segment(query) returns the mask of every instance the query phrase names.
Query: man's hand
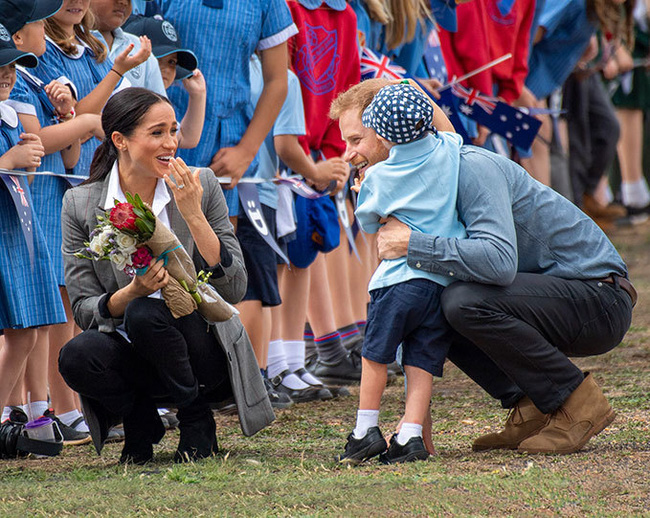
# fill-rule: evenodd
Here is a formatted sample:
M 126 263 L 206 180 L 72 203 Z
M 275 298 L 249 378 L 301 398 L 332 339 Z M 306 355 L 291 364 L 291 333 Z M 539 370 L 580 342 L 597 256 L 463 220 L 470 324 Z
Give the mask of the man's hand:
M 377 236 L 377 244 L 378 256 L 380 260 L 389 259 L 396 259 L 407 255 L 409 242 L 411 233 L 411 229 L 406 225 L 393 217 L 389 217 L 386 222 L 379 230 Z

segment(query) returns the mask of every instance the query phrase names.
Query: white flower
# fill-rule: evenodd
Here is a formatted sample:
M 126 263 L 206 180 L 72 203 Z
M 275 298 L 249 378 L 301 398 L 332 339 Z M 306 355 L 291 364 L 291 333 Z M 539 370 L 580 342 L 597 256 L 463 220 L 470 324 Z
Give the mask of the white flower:
M 98 234 L 93 237 L 89 245 L 89 249 L 95 254 L 102 256 L 104 252 L 104 246 L 102 242 L 102 235 Z
M 119 249 L 121 253 L 130 255 L 136 251 L 136 246 L 137 242 L 136 238 L 128 234 L 121 232 L 116 232 L 115 240 Z
M 116 266 L 119 270 L 123 270 L 126 266 L 131 264 L 131 254 L 124 254 L 120 252 L 116 251 L 110 255 L 110 259 Z
M 97 237 L 98 237 L 103 248 L 104 247 L 108 245 L 109 245 L 109 240 L 113 233 L 113 229 L 109 226 L 105 226 L 102 231 Z

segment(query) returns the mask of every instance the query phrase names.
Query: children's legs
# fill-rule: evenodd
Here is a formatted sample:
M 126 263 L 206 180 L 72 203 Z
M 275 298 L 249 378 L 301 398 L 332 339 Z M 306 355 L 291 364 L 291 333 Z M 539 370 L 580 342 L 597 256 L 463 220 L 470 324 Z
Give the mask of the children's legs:
M 307 309 L 310 281 L 310 269 L 306 269 L 298 268 L 292 265 L 290 270 L 285 266 L 281 266 L 278 270 L 279 275 L 278 279 L 280 292 L 282 301 L 279 328 L 280 337 L 286 341 L 303 341 L 304 326 L 307 314 Z M 283 270 L 281 274 L 279 270 Z
M 309 321 L 315 337 L 323 336 L 336 331 L 337 327 L 332 309 L 332 298 L 328 281 L 328 274 L 324 254 L 319 253 L 315 260 L 309 268 L 309 284 L 307 312 Z
M 58 359 L 61 348 L 76 335 L 75 330 L 76 326 L 73 317 L 69 299 L 66 288 L 60 287 L 61 295 L 66 314 L 67 323 L 49 326 L 49 344 L 48 379 L 50 395 L 52 406 L 57 414 L 63 414 L 79 408 L 77 405 L 75 394 L 67 385 L 61 376 L 58 369 Z
M 267 365 L 269 336 L 270 332 L 270 313 L 265 317 L 263 310 L 261 301 L 248 300 L 238 303 L 237 308 L 240 312 L 240 319 L 249 336 L 260 369 L 266 369 Z
M 0 408 L 6 405 L 9 396 L 17 381 L 23 372 L 25 363 L 35 344 L 37 334 L 36 329 L 32 328 L 26 329 L 4 329 L 5 344 L 0 351 Z
M 429 408 L 432 392 L 432 384 L 433 376 L 428 372 L 420 368 L 408 365 L 404 366 L 407 383 L 407 388 L 406 407 L 404 417 L 404 423 L 415 423 L 420 425 L 424 424 L 425 417 L 429 412 Z
M 387 382 L 387 365 L 374 362 L 362 357 L 362 368 L 360 388 L 359 410 L 379 410 L 381 402 L 381 398 Z
M 351 310 L 355 322 L 365 321 L 367 316 L 367 306 L 369 299 L 367 288 L 371 274 L 368 265 L 371 261 L 370 242 L 368 239 L 371 235 L 363 235 L 360 231 L 356 238 L 355 242 L 361 258 L 361 262 L 351 253 L 349 259 L 350 274 L 349 278 L 350 286 L 350 294 L 352 306 Z
M 537 135 L 543 139 L 537 138 L 535 139 L 532 146 L 532 157 L 521 161 L 523 167 L 537 180 L 546 185 L 550 185 L 550 149 L 549 145 L 552 137 L 552 123 L 549 115 L 543 115 L 538 118 L 543 122 Z M 539 102 L 538 107 L 543 108 L 547 108 L 547 102 L 544 100 Z
M 620 124 L 621 132 L 617 148 L 621 177 L 621 192 L 623 204 L 628 207 L 641 208 L 650 204 L 650 195 L 647 183 L 643 174 L 643 114 L 642 110 L 618 109 L 616 113 Z
M 340 329 L 354 323 L 355 319 L 352 310 L 352 299 L 350 293 L 350 258 L 349 247 L 345 231 L 341 228 L 340 245 L 335 249 L 324 256 L 327 269 L 327 276 L 332 302 L 331 310 L 334 318 L 336 329 Z M 358 262 L 356 256 L 352 258 Z
M 41 417 L 48 408 L 48 347 L 49 349 L 48 336 L 49 326 L 36 329 L 36 342 L 26 362 L 24 381 L 24 402 L 30 401 L 31 414 L 35 418 Z

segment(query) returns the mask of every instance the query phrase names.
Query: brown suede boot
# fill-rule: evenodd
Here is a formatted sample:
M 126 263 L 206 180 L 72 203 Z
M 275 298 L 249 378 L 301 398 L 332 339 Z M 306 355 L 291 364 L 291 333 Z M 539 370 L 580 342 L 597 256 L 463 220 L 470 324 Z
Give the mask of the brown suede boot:
M 550 416 L 539 411 L 530 399 L 524 395 L 510 411 L 509 415 L 506 421 L 504 429 L 500 432 L 487 434 L 478 438 L 473 442 L 472 447 L 473 451 L 482 451 L 496 449 L 517 449 L 521 442 L 539 432 L 547 423 Z
M 571 394 L 559 409 L 552 414 L 548 423 L 538 434 L 521 442 L 518 448 L 518 452 L 535 453 L 545 453 L 566 454 L 578 451 L 594 436 L 600 432 L 614 420 L 615 414 L 602 392 L 590 374 L 586 373 L 585 379 Z

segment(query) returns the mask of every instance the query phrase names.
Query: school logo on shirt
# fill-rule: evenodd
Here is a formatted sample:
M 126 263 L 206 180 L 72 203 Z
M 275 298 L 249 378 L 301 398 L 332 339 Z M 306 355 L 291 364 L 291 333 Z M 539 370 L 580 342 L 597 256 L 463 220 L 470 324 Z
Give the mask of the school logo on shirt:
M 9 41 L 11 40 L 11 36 L 5 27 L 1 24 L 0 25 L 0 40 L 5 41 Z
M 133 68 L 130 72 L 133 78 L 136 79 L 140 79 L 140 78 L 142 75 L 142 64 L 140 64 Z
M 513 25 L 516 21 L 516 14 L 513 9 L 514 5 L 514 0 L 492 0 L 487 3 L 487 8 L 488 14 L 492 20 L 499 24 L 506 26 Z
M 175 43 L 178 39 L 177 34 L 174 28 L 170 22 L 166 21 L 164 21 L 161 25 L 161 27 L 162 31 L 167 38 Z
M 306 33 L 306 43 L 299 49 L 295 64 L 296 72 L 302 84 L 315 95 L 323 95 L 332 91 L 335 87 L 340 61 L 340 56 L 337 52 L 337 34 L 336 30 L 329 31 L 321 26 L 312 26 L 305 23 Z

